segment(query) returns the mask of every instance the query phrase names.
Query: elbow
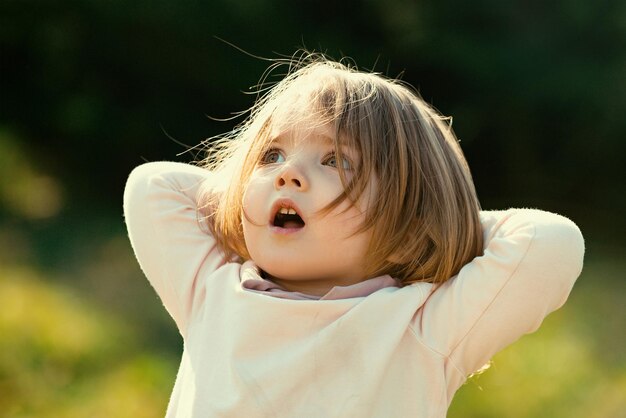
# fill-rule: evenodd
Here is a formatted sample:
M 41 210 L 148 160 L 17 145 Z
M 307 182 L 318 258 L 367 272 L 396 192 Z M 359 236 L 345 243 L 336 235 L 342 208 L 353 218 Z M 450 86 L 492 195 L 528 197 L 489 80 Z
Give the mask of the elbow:
M 552 273 L 552 277 L 560 277 L 566 286 L 571 287 L 582 272 L 585 249 L 585 244 L 583 236 L 579 228 L 574 222 L 567 218 L 560 215 L 550 214 L 546 214 L 545 218 L 541 219 L 536 226 L 536 239 L 539 244 L 537 249 L 547 255 L 549 255 Z
M 582 233 L 577 225 L 569 219 L 561 216 L 560 222 L 555 229 L 558 236 L 558 241 L 556 250 L 557 256 L 557 260 L 567 272 L 570 277 L 574 280 L 579 276 L 582 271 L 585 248 L 584 239 Z
M 580 230 L 577 225 L 570 221 L 573 227 L 570 232 L 570 241 L 572 258 L 572 262 L 574 269 L 574 273 L 577 278 L 582 271 L 585 249 L 585 245 L 584 238 Z

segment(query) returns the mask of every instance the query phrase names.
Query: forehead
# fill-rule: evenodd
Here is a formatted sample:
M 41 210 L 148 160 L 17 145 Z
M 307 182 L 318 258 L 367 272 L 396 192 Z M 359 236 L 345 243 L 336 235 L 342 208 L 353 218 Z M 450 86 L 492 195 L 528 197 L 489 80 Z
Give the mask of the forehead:
M 335 133 L 334 128 L 328 124 L 316 126 L 311 126 L 307 124 L 291 124 L 288 126 L 282 126 L 280 125 L 272 126 L 268 138 L 268 142 L 273 143 L 278 143 L 294 145 L 304 140 L 309 141 L 313 140 L 320 143 L 331 146 L 335 144 Z
M 336 146 L 360 149 L 360 136 L 356 130 L 349 128 L 345 121 L 355 119 L 354 110 L 355 106 L 349 106 L 338 99 L 338 94 L 332 86 L 321 83 L 317 80 L 309 80 L 305 84 L 305 80 L 301 80 L 277 96 L 267 117 L 266 128 L 262 139 L 265 144 L 272 143 L 278 140 L 284 141 L 289 140 L 293 141 L 302 138 L 314 138 L 321 139 Z
M 319 114 L 314 108 L 308 107 L 302 107 L 297 104 L 290 109 L 276 109 L 268 121 L 267 128 L 263 141 L 267 144 L 278 142 L 285 143 L 295 143 L 302 140 L 310 141 L 312 140 L 333 146 L 337 145 L 343 147 L 345 146 L 354 147 L 353 141 L 337 130 L 337 121 Z

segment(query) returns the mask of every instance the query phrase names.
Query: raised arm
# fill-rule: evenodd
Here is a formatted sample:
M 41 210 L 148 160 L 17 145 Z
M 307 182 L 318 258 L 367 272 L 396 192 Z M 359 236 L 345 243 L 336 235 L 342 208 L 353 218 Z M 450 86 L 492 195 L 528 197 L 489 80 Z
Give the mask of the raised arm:
M 458 275 L 434 292 L 418 314 L 414 323 L 414 329 L 423 342 L 446 357 L 463 378 L 485 364 L 495 353 L 518 339 L 521 335 L 535 331 L 546 316 L 564 303 L 581 271 L 584 251 L 584 243 L 581 233 L 575 224 L 562 216 L 536 210 L 522 209 L 481 213 L 486 248 L 483 256 L 477 258 L 463 268 Z
M 185 335 L 188 318 L 192 314 L 195 302 L 200 296 L 196 291 L 196 283 L 200 272 L 211 272 L 224 263 L 223 256 L 216 246 L 215 241 L 201 226 L 197 211 L 196 195 L 203 182 L 210 181 L 211 174 L 206 170 L 186 164 L 167 162 L 157 162 L 142 165 L 134 169 L 129 176 L 124 193 L 124 215 L 131 243 L 142 270 L 162 300 L 166 308 L 175 321 L 182 335 Z

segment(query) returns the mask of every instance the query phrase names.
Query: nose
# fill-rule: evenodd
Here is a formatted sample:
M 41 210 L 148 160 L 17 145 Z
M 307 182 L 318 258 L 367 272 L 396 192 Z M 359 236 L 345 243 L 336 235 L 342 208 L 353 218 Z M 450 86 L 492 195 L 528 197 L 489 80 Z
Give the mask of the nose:
M 307 190 L 309 185 L 305 175 L 301 168 L 294 164 L 284 164 L 279 171 L 276 176 L 275 181 L 275 188 L 279 189 L 287 187 L 292 187 L 299 191 L 303 191 Z

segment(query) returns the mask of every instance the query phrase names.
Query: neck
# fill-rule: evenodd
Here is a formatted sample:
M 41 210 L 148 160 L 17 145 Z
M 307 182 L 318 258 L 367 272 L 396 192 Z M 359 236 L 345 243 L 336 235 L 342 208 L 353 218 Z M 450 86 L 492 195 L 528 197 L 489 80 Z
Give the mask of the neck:
M 291 292 L 297 292 L 313 296 L 321 297 L 327 294 L 334 286 L 347 286 L 358 283 L 360 281 L 356 281 L 353 283 L 339 283 L 333 280 L 314 279 L 308 280 L 290 280 L 282 279 L 272 276 L 264 271 L 262 277 L 275 283 L 284 289 Z

